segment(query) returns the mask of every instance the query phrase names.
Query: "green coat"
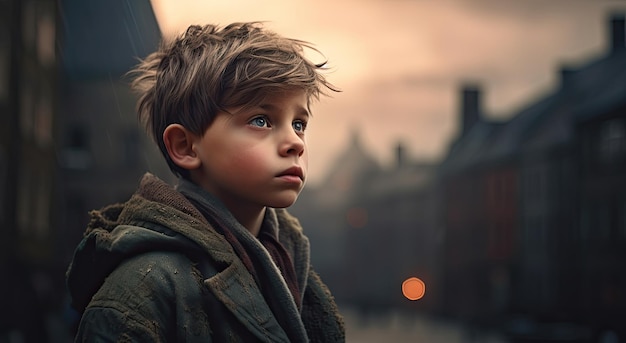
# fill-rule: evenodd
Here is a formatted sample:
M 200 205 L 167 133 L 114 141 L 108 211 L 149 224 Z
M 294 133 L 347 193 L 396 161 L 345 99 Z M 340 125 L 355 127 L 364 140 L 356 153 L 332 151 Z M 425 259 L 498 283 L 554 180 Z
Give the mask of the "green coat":
M 296 273 L 302 287 L 302 309 L 298 312 L 293 299 L 282 281 L 272 286 L 284 306 L 280 313 L 273 313 L 252 276 L 227 242 L 181 194 L 154 176 L 147 174 L 142 181 L 139 189 L 128 202 L 92 212 L 92 219 L 84 238 L 77 248 L 68 272 L 68 288 L 72 297 L 72 304 L 82 315 L 76 341 L 203 342 L 344 342 L 345 338 L 343 322 L 329 291 L 309 265 L 308 254 L 308 242 L 298 222 L 284 210 L 268 209 L 266 216 L 273 219 L 278 228 L 280 242 L 284 245 L 294 262 Z

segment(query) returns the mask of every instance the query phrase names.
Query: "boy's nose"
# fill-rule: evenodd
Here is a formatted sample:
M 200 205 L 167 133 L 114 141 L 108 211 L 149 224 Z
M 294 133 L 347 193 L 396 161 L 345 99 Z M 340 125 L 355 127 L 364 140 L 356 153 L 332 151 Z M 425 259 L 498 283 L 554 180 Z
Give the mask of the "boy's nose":
M 289 132 L 285 133 L 282 140 L 280 144 L 279 151 L 282 156 L 286 156 L 293 155 L 300 156 L 304 153 L 305 147 L 304 139 L 300 136 L 292 129 L 290 129 Z

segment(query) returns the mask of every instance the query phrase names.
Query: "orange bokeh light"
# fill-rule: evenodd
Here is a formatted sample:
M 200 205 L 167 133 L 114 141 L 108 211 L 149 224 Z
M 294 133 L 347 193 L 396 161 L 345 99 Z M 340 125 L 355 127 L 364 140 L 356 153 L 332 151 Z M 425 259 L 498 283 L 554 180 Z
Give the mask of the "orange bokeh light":
M 419 300 L 424 296 L 425 292 L 425 283 L 417 277 L 411 277 L 407 279 L 402 283 L 402 292 L 405 297 L 410 300 Z
M 346 218 L 349 225 L 353 228 L 362 228 L 366 226 L 368 221 L 368 214 L 366 210 L 362 208 L 355 207 L 348 210 L 346 214 Z

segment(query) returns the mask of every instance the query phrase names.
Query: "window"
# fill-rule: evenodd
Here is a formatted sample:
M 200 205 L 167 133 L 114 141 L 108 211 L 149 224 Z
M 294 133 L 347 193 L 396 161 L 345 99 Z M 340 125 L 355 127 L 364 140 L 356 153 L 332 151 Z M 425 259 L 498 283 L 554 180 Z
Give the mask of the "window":
M 580 236 L 581 240 L 583 243 L 587 241 L 590 237 L 590 233 L 591 229 L 590 224 L 590 209 L 588 204 L 584 202 L 581 206 L 580 217 Z
M 545 199 L 546 195 L 546 171 L 544 167 L 540 166 L 535 167 L 531 167 L 527 170 L 526 174 L 526 178 L 525 189 L 526 198 L 529 204 L 537 204 Z
M 599 156 L 602 163 L 614 163 L 616 159 L 619 159 L 626 155 L 626 129 L 622 120 L 618 119 L 614 119 L 606 122 L 601 125 L 600 129 Z
M 0 104 L 4 103 L 8 99 L 9 93 L 9 84 L 10 80 L 9 78 L 10 48 L 11 50 L 10 42 L 5 30 L 0 30 Z
M 37 55 L 40 63 L 45 66 L 50 66 L 54 64 L 55 60 L 55 25 L 54 20 L 50 14 L 43 14 L 39 19 L 37 25 Z
M 36 24 L 38 8 L 37 7 L 37 3 L 33 1 L 26 1 L 21 3 L 22 7 L 22 42 L 27 51 L 31 51 L 34 49 L 36 42 Z
M 32 215 L 34 216 L 32 226 L 33 224 L 33 235 L 37 238 L 44 238 L 49 235 L 50 223 L 51 192 L 51 184 L 52 180 L 50 180 L 47 171 L 43 169 L 41 169 L 35 172 L 36 182 L 35 194 L 33 198 L 32 208 L 33 210 Z
M 49 146 L 52 142 L 52 132 L 53 110 L 53 106 L 51 96 L 48 94 L 43 94 L 40 97 L 40 101 L 37 103 L 34 115 L 34 135 L 35 139 L 40 146 L 45 147 Z
M 83 126 L 77 125 L 68 130 L 66 137 L 66 144 L 61 154 L 61 163 L 63 167 L 69 169 L 84 170 L 89 168 L 92 163 L 92 158 L 89 146 L 89 136 L 87 131 Z
M 9 183 L 8 176 L 8 160 L 7 156 L 5 152 L 5 147 L 0 145 L 0 204 L 0 220 L 2 220 L 1 218 L 6 218 L 5 215 L 6 207 L 4 201 L 7 200 L 5 195 L 8 191 L 7 186 L 8 181 Z
M 622 197 L 619 204 L 618 205 L 619 211 L 617 212 L 618 214 L 618 221 L 620 237 L 622 239 L 626 239 L 626 197 Z
M 34 104 L 35 100 L 32 88 L 27 86 L 30 80 L 23 78 L 22 83 L 20 98 L 20 113 L 19 113 L 21 132 L 22 136 L 29 139 L 32 137 L 33 127 L 33 122 Z

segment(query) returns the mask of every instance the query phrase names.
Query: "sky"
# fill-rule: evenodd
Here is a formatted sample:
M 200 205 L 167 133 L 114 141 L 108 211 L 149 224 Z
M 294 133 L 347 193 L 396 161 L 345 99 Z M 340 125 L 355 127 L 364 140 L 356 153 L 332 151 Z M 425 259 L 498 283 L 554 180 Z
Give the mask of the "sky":
M 165 37 L 172 37 L 184 31 L 189 25 L 210 23 L 224 25 L 237 21 L 265 21 L 267 27 L 285 36 L 312 42 L 324 55 L 308 54 L 314 62 L 327 60 L 330 69 L 325 76 L 343 91 L 324 98 L 313 106 L 313 117 L 307 129 L 309 156 L 309 184 L 322 183 L 329 168 L 346 148 L 352 134 L 358 134 L 365 148 L 385 167 L 392 166 L 394 147 L 401 141 L 412 159 L 423 161 L 436 162 L 444 157 L 458 130 L 459 95 L 462 84 L 476 84 L 481 86 L 485 117 L 506 118 L 558 85 L 558 70 L 564 66 L 575 66 L 601 55 L 608 46 L 608 14 L 617 11 L 626 14 L 626 0 L 330 0 L 263 0 L 151 0 L 161 31 Z

